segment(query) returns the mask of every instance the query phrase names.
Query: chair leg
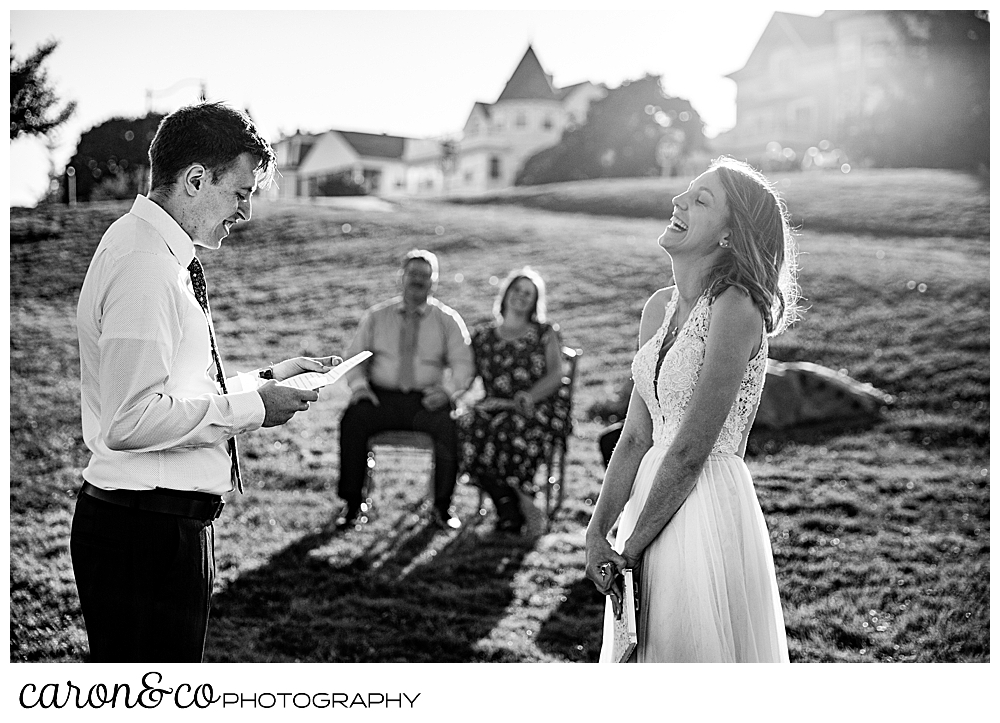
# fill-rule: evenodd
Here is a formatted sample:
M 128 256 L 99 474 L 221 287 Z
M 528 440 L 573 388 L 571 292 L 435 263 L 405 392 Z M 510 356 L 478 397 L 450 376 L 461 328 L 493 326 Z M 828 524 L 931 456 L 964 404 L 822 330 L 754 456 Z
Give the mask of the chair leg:
M 551 452 L 545 463 L 546 464 L 545 491 L 545 511 L 546 527 L 550 526 L 554 512 L 552 499 L 553 495 L 553 487 L 556 483 L 555 470 L 555 462 L 557 451 L 556 443 L 554 444 Z
M 367 505 L 368 509 L 371 509 L 375 485 L 375 469 L 377 462 L 375 453 L 373 448 L 368 449 L 367 456 L 365 479 L 364 485 L 362 489 L 362 506 Z
M 362 509 L 370 512 L 373 506 L 373 499 L 376 486 L 376 479 L 377 456 L 375 450 L 377 446 L 406 450 L 411 449 L 420 450 L 430 454 L 430 466 L 428 480 L 428 495 L 427 499 L 433 501 L 435 496 L 435 468 L 437 461 L 432 447 L 422 446 L 412 446 L 405 444 L 377 443 L 370 445 L 368 449 L 364 484 L 362 490 Z
M 563 489 L 565 466 L 565 446 L 561 440 L 556 440 L 553 446 L 552 454 L 546 462 L 547 474 L 545 489 L 546 497 L 546 515 L 547 525 L 551 525 L 555 515 L 562 505 L 564 493 Z
M 564 501 L 565 489 L 565 475 L 566 453 L 566 444 L 564 439 L 560 444 L 560 455 L 558 479 L 559 483 L 557 494 L 556 511 L 560 510 Z

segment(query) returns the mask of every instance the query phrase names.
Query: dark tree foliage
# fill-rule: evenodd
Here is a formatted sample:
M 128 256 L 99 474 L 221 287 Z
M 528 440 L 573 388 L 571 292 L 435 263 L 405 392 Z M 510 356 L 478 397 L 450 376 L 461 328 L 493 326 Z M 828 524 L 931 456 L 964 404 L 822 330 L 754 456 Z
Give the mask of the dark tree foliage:
M 59 111 L 54 110 L 60 101 L 54 89 L 49 83 L 46 72 L 41 66 L 58 45 L 57 41 L 50 41 L 42 45 L 23 61 L 18 61 L 14 55 L 13 44 L 10 45 L 10 139 L 14 140 L 21 135 L 45 135 L 67 121 L 75 111 L 76 101 L 70 101 Z
M 316 194 L 319 196 L 362 196 L 368 194 L 368 190 L 363 183 L 358 183 L 354 176 L 353 172 L 348 170 L 340 173 L 327 175 L 317 183 Z
M 664 166 L 670 167 L 696 151 L 705 148 L 704 125 L 699 115 L 687 100 L 668 96 L 662 90 L 660 75 L 648 75 L 638 80 L 625 82 L 618 88 L 610 90 L 607 96 L 592 103 L 585 124 L 565 130 L 559 144 L 538 153 L 529 158 L 516 177 L 515 185 L 529 185 L 599 178 L 659 176 Z
M 878 167 L 921 167 L 977 170 L 989 166 L 989 20 L 984 11 L 931 11 L 899 10 L 886 13 L 901 39 L 901 45 L 883 82 L 884 99 L 871 116 L 846 120 L 841 137 L 851 159 Z
M 126 199 L 148 191 L 149 166 L 148 151 L 159 124 L 164 116 L 158 113 L 150 113 L 141 118 L 113 118 L 95 126 L 82 134 L 76 150 L 68 165 L 74 169 L 77 200 L 84 202 L 105 199 Z M 62 179 L 62 194 L 64 202 L 67 196 L 65 173 Z

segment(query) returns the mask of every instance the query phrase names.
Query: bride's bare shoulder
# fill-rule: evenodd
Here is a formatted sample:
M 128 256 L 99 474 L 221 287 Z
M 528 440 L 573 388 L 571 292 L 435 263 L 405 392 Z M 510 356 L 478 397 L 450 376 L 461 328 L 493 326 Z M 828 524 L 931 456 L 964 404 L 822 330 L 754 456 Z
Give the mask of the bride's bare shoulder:
M 662 323 L 665 316 L 666 307 L 672 296 L 674 286 L 657 290 L 652 294 L 644 305 L 640 325 L 640 345 L 654 335 Z

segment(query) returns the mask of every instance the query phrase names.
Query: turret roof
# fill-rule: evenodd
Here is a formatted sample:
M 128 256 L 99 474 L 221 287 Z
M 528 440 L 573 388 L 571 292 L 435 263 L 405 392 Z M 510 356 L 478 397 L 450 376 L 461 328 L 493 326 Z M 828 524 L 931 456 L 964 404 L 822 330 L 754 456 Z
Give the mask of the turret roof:
M 551 78 L 544 71 L 533 49 L 530 45 L 496 102 L 508 100 L 553 100 L 559 98 L 551 83 Z

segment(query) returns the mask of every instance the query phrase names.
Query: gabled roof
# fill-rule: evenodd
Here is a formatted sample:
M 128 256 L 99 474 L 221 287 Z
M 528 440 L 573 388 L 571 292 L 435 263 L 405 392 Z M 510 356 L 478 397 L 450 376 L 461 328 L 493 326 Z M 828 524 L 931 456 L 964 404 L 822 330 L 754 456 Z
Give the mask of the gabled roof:
M 833 43 L 834 38 L 833 25 L 828 17 L 821 16 L 817 17 L 805 16 L 781 12 L 774 13 L 777 20 L 783 24 L 786 32 L 798 46 L 806 48 Z
M 508 100 L 553 100 L 559 97 L 552 87 L 550 78 L 545 72 L 530 45 L 496 102 Z
M 492 104 L 489 104 L 477 101 L 474 104 L 472 113 L 478 109 L 482 111 L 488 120 L 491 113 Z M 470 111 L 470 116 L 472 114 Z
M 494 105 L 477 101 L 474 103 L 473 107 L 468 116 L 463 127 L 468 126 L 469 122 L 477 113 L 477 111 L 481 112 L 485 118 L 487 122 L 490 120 L 492 106 Z
M 285 167 L 294 169 L 302 163 L 308 153 L 317 142 L 321 134 L 307 133 L 303 133 L 296 131 L 295 135 L 283 137 L 280 141 L 288 141 L 290 146 L 286 160 L 287 162 Z M 298 140 L 297 144 L 291 143 Z
M 588 81 L 584 81 L 579 83 L 574 84 L 561 88 L 554 89 L 556 97 L 561 100 L 565 99 L 567 96 L 575 90 L 591 83 Z
M 402 137 L 349 131 L 337 131 L 350 146 L 357 152 L 359 156 L 370 157 L 402 159 L 406 140 Z
M 725 76 L 731 78 L 737 78 L 747 69 L 766 59 L 777 48 L 789 46 L 802 50 L 834 43 L 834 27 L 826 13 L 818 17 L 807 16 L 775 11 L 760 37 L 743 68 Z

